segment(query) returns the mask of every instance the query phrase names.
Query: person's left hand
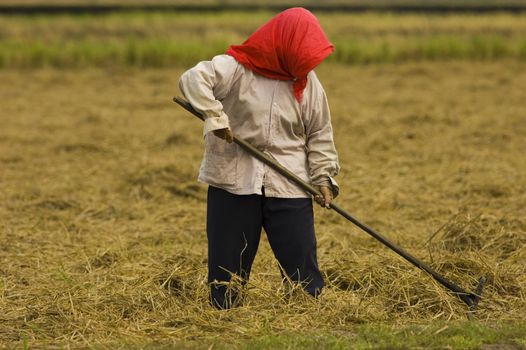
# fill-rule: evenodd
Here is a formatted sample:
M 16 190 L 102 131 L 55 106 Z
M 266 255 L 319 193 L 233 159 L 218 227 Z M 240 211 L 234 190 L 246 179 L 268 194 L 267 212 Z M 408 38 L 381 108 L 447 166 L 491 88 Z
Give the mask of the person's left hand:
M 331 188 L 327 186 L 316 186 L 316 187 L 322 195 L 318 195 L 314 196 L 315 201 L 323 207 L 328 208 L 330 208 L 330 204 L 334 198 L 333 193 Z

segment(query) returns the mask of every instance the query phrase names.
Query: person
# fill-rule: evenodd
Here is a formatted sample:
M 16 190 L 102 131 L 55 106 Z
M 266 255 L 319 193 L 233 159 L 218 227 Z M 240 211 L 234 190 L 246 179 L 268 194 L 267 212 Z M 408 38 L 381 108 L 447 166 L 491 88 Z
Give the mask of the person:
M 305 291 L 314 296 L 321 294 L 323 279 L 317 263 L 312 200 L 310 195 L 266 165 L 248 154 L 232 142 L 234 135 L 244 139 L 320 190 L 321 195 L 315 196 L 315 200 L 326 208 L 338 193 L 338 185 L 334 179 L 340 168 L 334 143 L 329 108 L 325 92 L 313 69 L 335 50 L 324 33 L 316 17 L 304 8 L 291 8 L 278 14 L 254 32 L 243 44 L 230 46 L 225 54 L 216 56 L 210 61 L 204 61 L 183 73 L 179 82 L 180 90 L 192 106 L 205 117 L 203 133 L 205 141 L 204 157 L 199 172 L 198 181 L 208 184 L 206 226 L 208 242 L 208 278 L 211 302 L 216 308 L 225 309 L 241 304 L 243 292 L 229 287 L 233 279 L 242 280 L 241 286 L 248 281 L 263 227 L 284 279 L 300 283 Z

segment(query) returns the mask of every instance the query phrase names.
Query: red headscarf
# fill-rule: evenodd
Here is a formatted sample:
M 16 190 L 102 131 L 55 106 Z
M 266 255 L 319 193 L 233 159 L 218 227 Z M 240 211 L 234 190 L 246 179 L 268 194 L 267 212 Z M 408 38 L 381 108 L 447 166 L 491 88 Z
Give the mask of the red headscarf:
M 307 83 L 307 74 L 333 52 L 334 48 L 325 35 L 316 17 L 306 9 L 300 8 L 291 8 L 280 13 L 259 28 L 241 45 L 231 45 L 226 54 L 233 56 L 238 62 L 253 71 L 268 78 L 280 80 L 294 80 L 293 91 L 297 102 L 301 101 L 302 95 Z

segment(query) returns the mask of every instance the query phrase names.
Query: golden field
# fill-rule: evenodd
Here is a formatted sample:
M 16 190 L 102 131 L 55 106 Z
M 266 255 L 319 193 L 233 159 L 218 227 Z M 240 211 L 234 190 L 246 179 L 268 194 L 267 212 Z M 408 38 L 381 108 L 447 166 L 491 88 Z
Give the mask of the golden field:
M 464 320 L 467 308 L 424 273 L 414 268 L 330 211 L 316 210 L 320 265 L 329 284 L 319 302 L 298 296 L 290 300 L 283 297 L 278 269 L 265 240 L 256 259 L 247 306 L 227 312 L 215 311 L 207 305 L 206 284 L 205 186 L 195 182 L 202 151 L 200 122 L 171 102 L 181 69 L 151 70 L 132 69 L 71 71 L 50 69 L 34 71 L 0 71 L 0 78 L 8 88 L 2 90 L 0 225 L 2 274 L 0 294 L 1 320 L 0 342 L 8 347 L 28 341 L 32 348 L 124 345 L 156 341 L 170 343 L 200 339 L 211 345 L 220 334 L 226 342 L 269 333 L 318 331 L 329 334 L 352 332 L 353 326 L 367 322 L 403 325 L 436 320 Z M 457 283 L 470 290 L 481 274 L 489 278 L 477 318 L 489 325 L 507 320 L 520 321 L 526 309 L 525 232 L 526 181 L 524 159 L 526 125 L 524 121 L 526 80 L 524 63 L 511 62 L 474 64 L 458 62 L 351 67 L 327 64 L 317 70 L 330 98 L 336 142 L 343 168 L 339 176 L 342 192 L 337 203 L 424 260 Z
M 480 275 L 488 278 L 474 323 L 465 322 L 467 307 L 426 274 L 418 270 L 328 209 L 315 209 L 319 262 L 328 286 L 318 301 L 298 293 L 285 294 L 277 265 L 264 238 L 251 275 L 246 306 L 225 312 L 212 309 L 207 303 L 205 211 L 207 186 L 195 182 L 202 154 L 201 122 L 170 101 L 178 92 L 178 76 L 206 52 L 205 43 L 236 41 L 251 31 L 250 16 L 206 15 L 206 28 L 201 31 L 190 15 L 172 23 L 169 16 L 153 15 L 146 26 L 138 13 L 90 21 L 90 17 L 1 17 L 0 43 L 14 58 L 0 70 L 0 315 L 0 348 L 45 349 L 61 348 L 120 349 L 248 349 L 297 348 L 318 349 L 425 348 L 484 349 L 486 343 L 512 350 L 526 348 L 526 220 L 523 213 L 526 206 L 526 64 L 520 55 L 414 57 L 350 62 L 335 58 L 316 69 L 329 97 L 336 144 L 342 166 L 338 204 L 467 290 L 472 290 Z M 404 43 L 444 36 L 487 39 L 499 34 L 518 49 L 526 31 L 520 16 L 428 17 L 409 15 L 400 23 L 395 16 L 364 14 L 347 23 L 344 15 L 320 16 L 331 38 L 356 32 L 364 43 L 389 38 L 391 47 L 404 47 Z M 148 64 L 121 61 L 120 51 L 109 61 L 92 60 L 92 56 L 69 56 L 55 64 L 23 64 L 25 49 L 40 41 L 60 47 L 79 40 L 101 49 L 101 37 L 117 44 L 131 32 L 139 44 L 162 32 L 169 41 L 175 28 L 188 28 L 180 38 L 195 41 L 195 50 L 187 60 Z M 254 16 L 260 23 L 267 14 L 261 13 Z M 214 24 L 223 29 L 214 34 Z

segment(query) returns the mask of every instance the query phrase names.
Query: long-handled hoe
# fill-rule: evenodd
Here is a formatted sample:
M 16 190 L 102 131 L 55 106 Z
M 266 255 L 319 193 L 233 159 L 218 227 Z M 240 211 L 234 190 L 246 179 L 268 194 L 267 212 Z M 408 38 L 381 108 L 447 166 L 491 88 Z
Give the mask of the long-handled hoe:
M 476 289 L 474 293 L 466 291 L 454 283 L 448 280 L 434 270 L 428 265 L 410 254 L 380 234 L 370 227 L 362 223 L 356 219 L 350 214 L 332 202 L 329 207 L 370 235 L 417 267 L 427 272 L 437 281 L 456 295 L 469 307 L 468 318 L 472 319 L 475 312 L 481 296 L 482 290 L 486 281 L 485 277 L 480 278 Z M 318 190 L 282 166 L 276 161 L 254 147 L 243 139 L 234 137 L 234 142 L 247 152 L 296 184 L 307 192 L 313 195 L 320 195 Z M 188 102 L 183 99 L 175 96 L 173 100 L 194 115 L 204 121 L 203 116 L 192 107 Z

